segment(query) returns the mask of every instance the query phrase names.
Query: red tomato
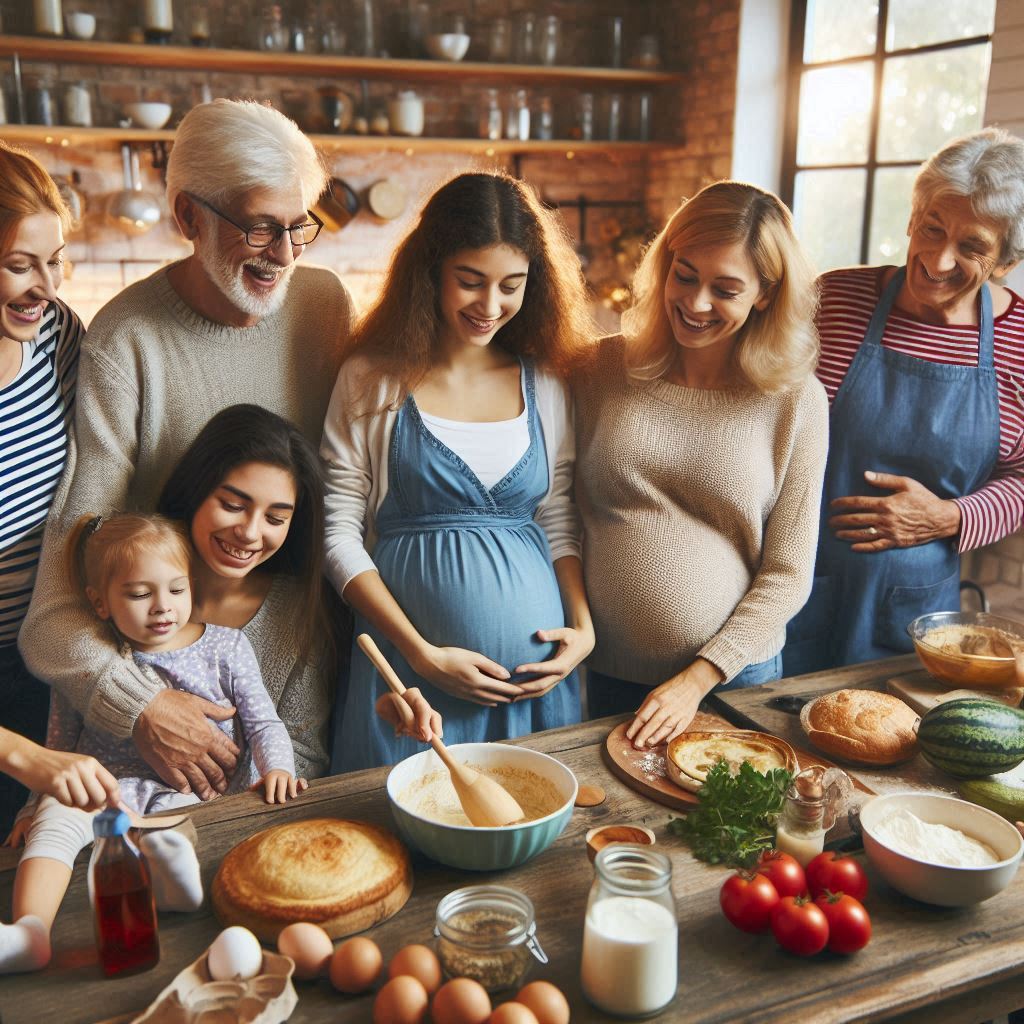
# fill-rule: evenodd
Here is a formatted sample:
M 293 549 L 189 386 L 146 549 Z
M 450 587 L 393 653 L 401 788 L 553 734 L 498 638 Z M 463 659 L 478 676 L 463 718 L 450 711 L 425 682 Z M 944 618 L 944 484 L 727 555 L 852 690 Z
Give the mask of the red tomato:
M 780 897 L 801 895 L 807 892 L 807 883 L 803 868 L 797 860 L 789 854 L 775 850 L 768 850 L 761 854 L 755 870 L 767 876 L 772 882 Z
M 766 930 L 769 926 L 773 909 L 779 903 L 779 895 L 768 877 L 763 874 L 740 872 L 727 879 L 720 892 L 720 905 L 727 919 L 736 927 L 744 931 L 754 933 Z
M 865 947 L 871 938 L 871 922 L 866 910 L 858 900 L 846 894 L 826 892 L 816 898 L 816 905 L 820 907 L 826 918 L 829 928 L 828 947 L 830 951 L 843 954 L 853 953 Z
M 810 892 L 815 898 L 825 891 L 844 893 L 862 902 L 868 893 L 868 881 L 865 873 L 859 862 L 850 856 L 838 855 L 833 851 L 826 851 L 813 858 L 806 867 L 807 884 Z
M 771 913 L 771 928 L 776 939 L 785 950 L 800 956 L 812 956 L 825 948 L 829 937 L 829 926 L 823 910 L 807 897 L 783 897 Z

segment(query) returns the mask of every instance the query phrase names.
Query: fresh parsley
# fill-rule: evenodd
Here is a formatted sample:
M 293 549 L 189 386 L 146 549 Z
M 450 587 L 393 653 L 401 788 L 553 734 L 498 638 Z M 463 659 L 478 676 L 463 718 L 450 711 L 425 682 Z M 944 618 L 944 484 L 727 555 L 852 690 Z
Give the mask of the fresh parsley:
M 699 805 L 682 818 L 669 819 L 668 829 L 688 842 L 697 858 L 708 863 L 719 863 L 736 867 L 750 867 L 762 851 L 774 845 L 776 820 L 783 806 L 785 795 L 794 778 L 793 773 L 779 767 L 762 774 L 744 760 L 736 776 L 732 774 L 724 758 L 711 768 L 702 787 L 698 792 Z

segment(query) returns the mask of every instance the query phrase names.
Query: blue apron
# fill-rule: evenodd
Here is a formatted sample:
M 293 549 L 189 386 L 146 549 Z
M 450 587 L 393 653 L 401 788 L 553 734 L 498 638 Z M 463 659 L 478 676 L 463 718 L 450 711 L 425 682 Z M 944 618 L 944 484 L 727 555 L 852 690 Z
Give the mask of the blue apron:
M 955 538 L 939 539 L 917 546 L 874 552 L 852 552 L 851 543 L 837 539 L 828 524 L 830 500 L 840 496 L 890 493 L 872 488 L 863 477 L 866 470 L 911 477 L 942 499 L 969 495 L 989 478 L 999 456 L 999 407 L 993 356 L 994 337 L 991 294 L 987 284 L 981 288 L 978 366 L 938 364 L 882 347 L 882 338 L 889 313 L 905 280 L 906 268 L 899 268 L 882 293 L 864 337 L 832 405 L 830 420 L 830 447 L 824 484 L 814 585 L 808 604 L 789 624 L 783 656 L 784 674 L 788 676 L 910 652 L 913 648 L 905 627 L 917 616 L 935 611 L 959 609 L 959 556 Z

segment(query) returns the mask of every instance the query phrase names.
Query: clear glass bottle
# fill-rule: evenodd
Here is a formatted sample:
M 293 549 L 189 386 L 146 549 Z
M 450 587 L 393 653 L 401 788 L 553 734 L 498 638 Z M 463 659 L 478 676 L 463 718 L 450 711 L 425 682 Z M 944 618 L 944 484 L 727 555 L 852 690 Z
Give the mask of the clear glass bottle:
M 500 140 L 502 136 L 503 121 L 498 89 L 488 88 L 483 91 L 480 102 L 478 128 L 478 134 L 480 138 L 490 140 Z
M 613 1016 L 635 1019 L 657 1015 L 676 997 L 678 962 L 678 928 L 674 898 L 671 889 L 671 863 L 666 855 L 628 844 L 606 846 L 595 856 L 595 878 L 586 907 L 581 964 L 581 984 L 586 999 L 598 1009 Z
M 555 15 L 548 15 L 541 19 L 538 36 L 538 58 L 541 65 L 551 66 L 559 62 L 561 23 L 559 17 Z
M 836 817 L 852 790 L 850 779 L 841 769 L 813 766 L 797 774 L 786 795 L 785 802 L 776 827 L 776 848 L 793 856 L 802 866 L 806 866 L 814 856 L 822 852 L 826 833 L 834 825 Z
M 284 23 L 281 5 L 273 4 L 264 8 L 259 30 L 258 42 L 260 50 L 271 52 L 286 52 L 290 41 L 290 33 Z
M 496 17 L 491 20 L 488 27 L 488 61 L 498 63 L 506 63 L 510 60 L 512 51 L 511 42 L 511 21 L 505 17 Z
M 354 38 L 355 43 L 354 51 L 358 56 L 374 57 L 378 56 L 378 37 L 377 12 L 375 0 L 356 0 L 353 6 L 355 15 Z
M 554 110 L 551 96 L 544 95 L 539 98 L 537 106 L 537 115 L 534 121 L 534 138 L 543 141 L 551 141 L 554 137 Z
M 511 140 L 528 140 L 530 136 L 530 112 L 526 90 L 520 89 L 513 91 L 509 96 L 506 112 L 505 131 L 505 138 Z
M 537 22 L 536 15 L 531 11 L 521 11 L 516 14 L 516 23 L 514 41 L 514 55 L 516 63 L 525 64 L 531 64 L 536 63 L 537 55 Z
M 88 870 L 88 892 L 94 915 L 94 930 L 101 966 L 105 975 L 109 977 L 146 970 L 154 966 L 160 957 L 155 904 L 148 866 L 140 850 L 127 836 L 131 821 L 124 812 L 109 808 L 98 813 L 93 819 L 94 843 Z
M 634 97 L 633 128 L 632 134 L 633 138 L 639 141 L 650 141 L 652 134 L 653 95 L 649 92 L 641 92 Z
M 620 141 L 622 134 L 623 108 L 623 96 L 618 93 L 610 93 L 606 99 L 606 126 L 605 137 L 610 141 Z
M 624 18 L 620 16 L 609 17 L 607 24 L 606 59 L 607 65 L 613 68 L 621 68 L 623 64 L 623 44 Z
M 54 93 L 54 86 L 53 77 L 46 72 L 36 77 L 25 76 L 25 97 L 26 119 L 28 123 L 46 126 L 56 125 L 58 118 L 57 105 Z
M 584 92 L 579 94 L 577 98 L 576 123 L 574 137 L 582 141 L 592 141 L 594 137 L 595 118 L 594 113 L 594 97 L 592 93 Z
M 545 965 L 549 961 L 536 936 L 534 905 L 524 893 L 509 887 L 485 884 L 460 888 L 448 894 L 438 903 L 434 933 L 438 940 L 438 956 L 446 977 L 470 977 L 492 993 L 517 988 L 521 985 L 534 959 Z

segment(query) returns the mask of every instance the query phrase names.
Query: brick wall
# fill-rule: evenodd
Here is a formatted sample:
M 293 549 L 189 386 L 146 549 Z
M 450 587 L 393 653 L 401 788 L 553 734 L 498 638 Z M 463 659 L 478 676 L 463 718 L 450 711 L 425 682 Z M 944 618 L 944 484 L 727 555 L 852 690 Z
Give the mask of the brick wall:
M 579 196 L 600 205 L 586 208 L 585 252 L 603 326 L 612 331 L 617 325 L 616 301 L 607 296 L 629 278 L 638 245 L 619 246 L 608 243 L 620 231 L 633 242 L 659 228 L 681 199 L 709 181 L 730 174 L 740 0 L 633 0 L 626 15 L 626 58 L 641 33 L 656 33 L 665 65 L 690 70 L 682 84 L 657 91 L 655 137 L 682 141 L 655 153 L 531 154 L 501 163 L 534 184 L 545 200 L 560 205 L 568 231 L 580 240 Z M 86 320 L 119 289 L 189 250 L 167 217 L 147 235 L 131 239 L 105 223 L 103 213 L 111 195 L 121 188 L 121 155 L 114 144 L 84 147 L 38 146 L 34 151 L 55 174 L 77 174 L 87 202 L 85 224 L 72 240 L 69 255 L 75 266 L 62 294 Z M 381 177 L 397 178 L 411 197 L 405 215 L 385 224 L 364 211 L 338 235 L 322 234 L 306 258 L 334 268 L 344 277 L 361 308 L 374 296 L 393 247 L 408 228 L 422 199 L 447 177 L 467 169 L 493 166 L 496 160 L 455 153 L 346 152 L 343 144 L 327 155 L 332 170 L 361 193 Z M 216 96 L 254 96 L 295 112 L 308 130 L 316 130 L 316 87 L 328 80 L 117 67 L 53 66 L 46 70 L 61 82 L 83 80 L 93 84 L 96 123 L 115 124 L 124 103 L 143 98 L 171 101 L 178 119 L 196 101 L 204 85 Z M 560 15 L 565 63 L 600 64 L 604 62 L 608 17 L 624 11 L 622 0 L 567 0 L 543 5 L 543 12 Z M 426 102 L 428 135 L 474 135 L 481 83 L 464 81 L 450 84 L 416 83 Z M 492 17 L 510 14 L 509 5 L 498 0 L 447 0 L 429 5 L 436 25 L 457 12 L 465 15 L 474 41 L 468 57 L 485 57 L 486 28 Z M 252 14 L 263 6 L 209 0 L 215 45 L 239 45 L 251 32 Z M 138 5 L 132 1 L 90 6 L 98 15 L 98 38 L 125 39 Z M 0 0 L 6 31 L 30 31 L 30 6 L 20 0 Z M 553 89 L 559 136 L 570 134 L 577 89 Z M 143 186 L 162 199 L 163 184 L 146 147 L 141 147 Z M 405 83 L 370 82 L 371 109 Z M 378 4 L 383 24 L 394 26 L 399 6 Z M 175 1 L 178 42 L 185 43 L 183 5 Z M 599 126 L 609 89 L 595 87 Z M 358 100 L 359 83 L 342 79 L 333 82 Z M 393 50 L 403 56 L 392 32 Z M 307 5 L 295 2 L 295 14 Z

